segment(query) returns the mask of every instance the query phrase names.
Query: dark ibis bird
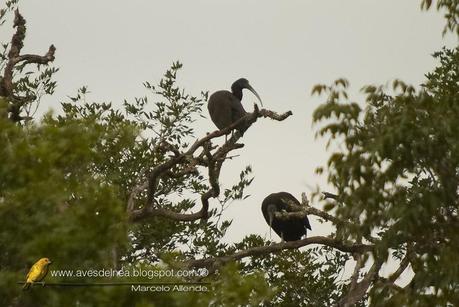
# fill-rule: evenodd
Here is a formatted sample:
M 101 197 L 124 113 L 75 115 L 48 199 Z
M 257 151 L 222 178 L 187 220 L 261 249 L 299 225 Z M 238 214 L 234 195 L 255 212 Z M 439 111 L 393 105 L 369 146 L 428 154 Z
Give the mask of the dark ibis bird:
M 226 90 L 215 91 L 210 97 L 208 101 L 208 109 L 211 118 L 215 125 L 220 129 L 226 128 L 233 123 L 247 114 L 243 107 L 241 102 L 243 95 L 243 89 L 248 89 L 256 96 L 263 106 L 260 96 L 258 94 L 245 78 L 240 78 L 233 83 L 231 87 L 231 92 Z M 236 128 L 242 136 L 248 127 L 247 123 L 242 123 Z
M 307 229 L 312 230 L 307 216 L 300 218 L 279 219 L 275 215 L 276 212 L 294 212 L 288 205 L 289 201 L 297 206 L 301 207 L 300 203 L 292 194 L 285 192 L 269 194 L 262 202 L 262 212 L 266 221 L 273 230 L 285 241 L 292 241 L 299 240 L 307 234 Z

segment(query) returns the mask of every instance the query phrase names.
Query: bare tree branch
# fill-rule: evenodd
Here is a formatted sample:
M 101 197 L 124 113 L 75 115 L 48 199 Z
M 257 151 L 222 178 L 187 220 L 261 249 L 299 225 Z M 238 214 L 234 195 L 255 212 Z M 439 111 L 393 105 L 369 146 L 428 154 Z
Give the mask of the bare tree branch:
M 214 258 L 208 258 L 189 261 L 185 266 L 192 268 L 206 267 L 211 269 L 212 271 L 221 266 L 229 262 L 242 259 L 247 257 L 264 255 L 267 254 L 281 251 L 287 249 L 294 249 L 313 244 L 319 244 L 332 247 L 344 252 L 359 253 L 367 252 L 373 250 L 373 245 L 357 244 L 351 244 L 353 243 L 346 244 L 339 240 L 331 238 L 319 236 L 314 237 L 306 238 L 301 240 L 278 243 L 266 246 L 255 247 L 240 251 L 233 254 Z
M 15 60 L 15 64 L 22 62 L 24 62 L 27 64 L 46 64 L 50 62 L 54 61 L 55 57 L 54 55 L 56 50 L 55 46 L 51 44 L 46 54 L 42 56 L 38 55 L 31 54 L 27 54 L 18 56 Z
M 348 221 L 342 220 L 326 212 L 319 209 L 313 207 L 309 205 L 309 201 L 305 193 L 302 193 L 302 201 L 300 205 L 297 204 L 287 199 L 285 201 L 292 212 L 275 212 L 275 217 L 284 221 L 292 219 L 302 219 L 310 215 L 318 216 L 323 219 L 331 222 L 338 227 L 343 227 L 355 226 L 354 224 Z M 378 240 L 369 236 L 365 238 L 369 241 L 373 243 Z
M 27 103 L 33 101 L 36 97 L 20 97 L 15 95 L 13 77 L 14 69 L 17 64 L 23 62 L 26 64 L 47 64 L 55 59 L 54 55 L 56 50 L 53 44 L 50 46 L 46 54 L 42 56 L 33 54 L 19 55 L 23 47 L 26 33 L 26 22 L 17 9 L 15 12 L 14 24 L 13 25 L 16 29 L 16 31 L 12 38 L 8 55 L 8 60 L 5 66 L 3 75 L 0 79 L 0 96 L 8 98 L 9 105 L 8 110 L 11 120 L 18 122 L 24 119 L 20 116 L 21 108 Z
M 323 218 L 324 220 L 332 222 L 337 228 L 342 227 L 356 227 L 356 225 L 349 221 L 340 219 L 324 211 L 314 208 L 310 206 L 305 193 L 302 193 L 302 206 L 304 207 L 303 211 L 307 216 L 308 214 L 317 216 Z M 327 192 L 323 192 L 325 198 L 329 198 L 337 200 L 339 196 Z M 374 243 L 379 240 L 369 235 L 364 238 L 372 243 Z

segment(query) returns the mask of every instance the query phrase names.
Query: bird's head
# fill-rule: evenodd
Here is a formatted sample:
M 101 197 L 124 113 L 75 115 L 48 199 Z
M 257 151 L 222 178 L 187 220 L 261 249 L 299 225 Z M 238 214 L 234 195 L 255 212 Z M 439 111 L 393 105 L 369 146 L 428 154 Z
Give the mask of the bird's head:
M 48 258 L 42 258 L 39 260 L 39 264 L 40 263 L 43 265 L 49 265 L 53 262 Z
M 233 83 L 231 87 L 233 93 L 239 91 L 237 90 L 247 89 L 251 91 L 257 98 L 260 102 L 263 107 L 263 105 L 260 97 L 253 87 L 250 85 L 248 80 L 244 78 L 240 78 Z

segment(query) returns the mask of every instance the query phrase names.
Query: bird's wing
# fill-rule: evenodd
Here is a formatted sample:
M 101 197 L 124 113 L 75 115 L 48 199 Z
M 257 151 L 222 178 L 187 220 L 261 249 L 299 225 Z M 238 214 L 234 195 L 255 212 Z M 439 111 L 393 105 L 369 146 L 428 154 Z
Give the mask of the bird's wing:
M 37 281 L 41 281 L 45 278 L 47 274 L 49 269 L 48 265 L 46 265 L 42 268 L 41 273 L 38 279 L 37 280 Z
M 211 118 L 215 125 L 220 129 L 226 128 L 227 126 L 231 125 L 232 121 L 232 115 L 231 117 L 232 111 L 231 107 L 232 99 L 231 101 L 232 96 L 231 92 L 225 91 L 218 91 L 211 95 L 208 102 L 208 110 Z
M 235 97 L 233 95 L 231 102 L 231 106 L 232 122 L 234 122 L 236 121 L 247 114 L 247 113 L 243 107 L 241 102 Z
M 37 263 L 33 265 L 29 272 L 27 276 L 27 282 L 35 282 L 40 281 L 46 276 L 47 272 L 47 266 L 39 263 Z
M 36 262 L 30 269 L 27 275 L 26 280 L 28 282 L 33 282 L 35 281 L 37 276 L 39 272 L 40 271 L 39 266 Z

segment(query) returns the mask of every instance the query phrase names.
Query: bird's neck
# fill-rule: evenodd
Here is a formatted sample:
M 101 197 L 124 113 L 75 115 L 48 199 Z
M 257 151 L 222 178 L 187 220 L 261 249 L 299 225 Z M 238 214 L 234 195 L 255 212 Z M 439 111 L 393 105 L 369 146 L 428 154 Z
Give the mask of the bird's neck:
M 232 87 L 232 91 L 233 95 L 237 97 L 240 100 L 242 100 L 243 94 L 242 92 L 242 88 L 236 87 Z

